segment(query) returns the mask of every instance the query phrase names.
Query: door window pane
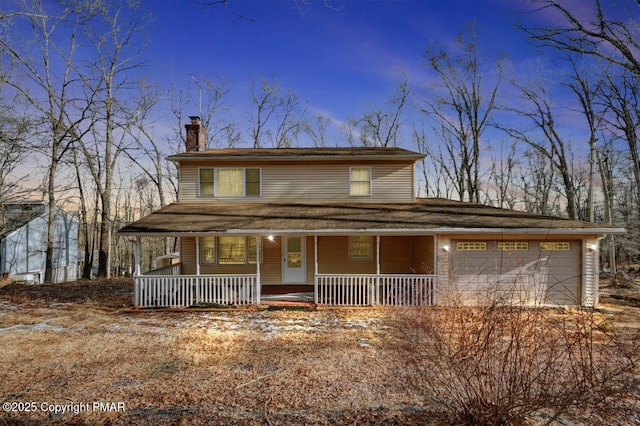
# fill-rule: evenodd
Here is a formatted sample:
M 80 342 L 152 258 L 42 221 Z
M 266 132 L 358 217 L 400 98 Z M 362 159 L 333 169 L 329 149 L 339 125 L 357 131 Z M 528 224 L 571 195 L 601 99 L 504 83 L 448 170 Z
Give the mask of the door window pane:
M 301 267 L 302 260 L 301 255 L 301 240 L 300 236 L 295 238 L 287 238 L 287 267 Z

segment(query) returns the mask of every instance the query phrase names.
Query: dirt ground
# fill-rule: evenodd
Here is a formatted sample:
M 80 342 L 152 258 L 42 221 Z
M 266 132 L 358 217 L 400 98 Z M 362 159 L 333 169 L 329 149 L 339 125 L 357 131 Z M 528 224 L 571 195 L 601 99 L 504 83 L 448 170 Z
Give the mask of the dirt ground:
M 407 367 L 399 363 L 390 341 L 389 310 L 377 308 L 347 309 L 325 309 L 312 312 L 251 310 L 216 312 L 180 312 L 148 311 L 131 314 L 132 284 L 128 279 L 44 286 L 10 284 L 0 288 L 0 400 L 3 404 L 0 424 L 267 424 L 442 424 L 436 407 L 426 408 L 417 394 L 406 385 Z M 588 411 L 574 412 L 560 424 L 640 424 L 640 391 L 631 390 L 625 399 Z M 636 329 L 640 323 L 640 304 L 603 296 L 602 310 L 624 328 Z

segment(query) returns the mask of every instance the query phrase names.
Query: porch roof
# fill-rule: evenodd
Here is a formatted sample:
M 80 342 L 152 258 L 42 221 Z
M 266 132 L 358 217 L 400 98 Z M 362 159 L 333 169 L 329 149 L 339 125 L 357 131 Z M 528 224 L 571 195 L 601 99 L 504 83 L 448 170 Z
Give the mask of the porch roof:
M 443 199 L 418 199 L 415 203 L 393 204 L 282 204 L 252 203 L 174 203 L 120 229 L 121 235 L 142 236 L 171 236 L 209 234 L 282 234 L 305 233 L 327 234 L 354 233 L 410 233 L 414 234 L 453 233 L 487 233 L 506 232 L 510 233 L 577 234 L 625 233 L 624 228 L 615 228 L 602 224 L 597 224 Z

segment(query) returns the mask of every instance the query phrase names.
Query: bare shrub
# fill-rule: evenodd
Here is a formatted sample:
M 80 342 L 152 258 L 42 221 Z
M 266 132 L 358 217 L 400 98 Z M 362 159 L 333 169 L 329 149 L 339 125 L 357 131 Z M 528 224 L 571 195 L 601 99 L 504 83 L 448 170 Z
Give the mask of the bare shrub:
M 459 306 L 448 308 L 420 308 L 395 310 L 394 333 L 399 353 L 408 375 L 408 382 L 420 392 L 427 407 L 441 408 L 450 423 L 491 425 L 521 424 L 533 415 L 544 416 L 551 422 L 571 408 L 596 403 L 638 385 L 637 363 L 640 358 L 638 338 L 621 338 L 611 322 L 593 310 L 526 307 L 491 302 L 480 306 Z

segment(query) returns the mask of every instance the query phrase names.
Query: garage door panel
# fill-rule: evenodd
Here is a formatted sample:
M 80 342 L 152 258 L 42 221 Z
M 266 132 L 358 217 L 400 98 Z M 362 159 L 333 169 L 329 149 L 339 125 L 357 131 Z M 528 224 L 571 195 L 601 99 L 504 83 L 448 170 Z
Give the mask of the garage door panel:
M 570 250 L 541 250 L 540 241 L 526 241 L 527 245 L 518 243 L 519 250 L 498 250 L 498 241 L 488 241 L 476 240 L 485 243 L 484 250 L 469 249 L 469 247 L 476 248 L 481 246 L 466 243 L 459 246 L 458 241 L 453 240 L 451 255 L 452 279 L 458 286 L 458 290 L 475 298 L 479 293 L 492 294 L 511 291 L 515 288 L 527 293 L 546 294 L 547 303 L 564 304 L 575 304 L 580 302 L 581 274 L 581 255 L 582 245 L 581 241 L 570 241 Z M 458 250 L 464 246 L 465 250 Z

